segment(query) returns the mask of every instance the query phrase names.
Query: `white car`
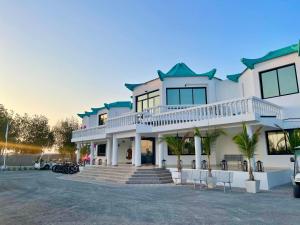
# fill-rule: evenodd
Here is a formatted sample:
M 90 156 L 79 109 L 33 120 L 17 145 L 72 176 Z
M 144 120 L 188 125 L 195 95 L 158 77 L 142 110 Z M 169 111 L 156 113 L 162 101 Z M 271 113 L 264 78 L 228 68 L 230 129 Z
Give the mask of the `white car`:
M 50 162 L 38 161 L 34 163 L 34 169 L 45 170 L 53 169 L 51 168 L 57 163 Z
M 298 146 L 297 149 L 295 151 L 294 157 L 291 158 L 291 162 L 294 162 L 294 173 L 292 179 L 293 185 L 293 189 L 294 197 L 296 198 L 300 198 L 300 149 Z

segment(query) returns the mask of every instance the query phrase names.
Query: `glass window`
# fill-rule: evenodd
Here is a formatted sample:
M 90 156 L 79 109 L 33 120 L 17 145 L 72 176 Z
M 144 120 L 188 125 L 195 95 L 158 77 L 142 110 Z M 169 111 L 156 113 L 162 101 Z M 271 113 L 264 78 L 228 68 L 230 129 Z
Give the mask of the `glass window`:
M 167 104 L 170 105 L 181 105 L 200 104 L 206 104 L 206 88 L 171 88 L 167 89 Z
M 97 145 L 97 156 L 105 156 L 106 154 L 106 144 L 101 144 Z
M 167 89 L 167 104 L 170 105 L 178 105 L 180 104 L 179 97 L 179 89 Z
M 298 91 L 297 81 L 296 76 L 295 69 L 294 65 L 293 65 L 278 69 L 278 76 L 280 87 L 280 94 L 283 95 L 294 93 L 297 93 Z
M 198 89 L 193 89 L 194 104 L 206 104 L 206 89 L 204 88 L 196 88 Z
M 275 96 L 279 96 L 279 90 L 277 78 L 277 74 L 276 69 L 275 71 L 271 71 L 267 72 L 261 74 L 261 78 L 263 89 L 263 94 L 264 98 L 267 98 Z
M 107 119 L 107 113 L 103 113 L 105 114 L 100 114 L 99 117 L 98 125 L 101 126 L 99 125 L 104 125 L 106 123 Z
M 159 91 L 157 91 L 159 90 L 155 91 L 141 95 L 136 97 L 136 110 L 137 112 L 141 112 L 146 109 L 149 108 L 154 107 L 160 104 L 160 100 Z
M 296 70 L 295 69 L 295 65 L 288 65 L 288 66 L 277 68 L 270 71 L 265 72 L 261 72 L 260 75 L 262 93 L 262 97 L 265 98 L 276 97 L 284 95 L 292 94 L 297 93 L 299 92 L 298 87 Z
M 281 131 L 267 131 L 266 134 L 267 142 L 268 154 L 271 155 L 284 155 L 291 154 L 291 153 L 288 142 L 285 137 L 284 133 Z M 288 130 L 289 133 L 294 131 L 292 130 Z
M 180 89 L 180 104 L 186 104 L 184 105 L 193 104 L 193 90 L 191 89 Z

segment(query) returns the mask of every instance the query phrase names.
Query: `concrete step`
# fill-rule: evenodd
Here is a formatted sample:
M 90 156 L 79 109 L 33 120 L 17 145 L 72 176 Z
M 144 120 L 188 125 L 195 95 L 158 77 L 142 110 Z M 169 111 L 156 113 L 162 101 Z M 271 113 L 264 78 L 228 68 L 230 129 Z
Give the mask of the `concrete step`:
M 133 167 L 130 165 L 122 165 L 116 167 L 112 166 L 108 167 L 100 166 L 87 166 L 83 168 L 80 172 L 72 176 L 70 179 L 82 181 L 87 181 L 85 182 L 92 181 L 94 182 L 99 181 L 104 181 L 121 183 L 136 184 L 158 184 L 171 183 L 173 182 L 171 174 L 168 170 L 150 167 L 138 168 Z

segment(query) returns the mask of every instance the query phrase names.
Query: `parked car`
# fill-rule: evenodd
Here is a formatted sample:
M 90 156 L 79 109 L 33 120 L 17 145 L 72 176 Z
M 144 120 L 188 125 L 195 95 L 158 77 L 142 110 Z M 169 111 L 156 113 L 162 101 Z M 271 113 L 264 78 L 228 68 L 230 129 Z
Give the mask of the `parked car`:
M 34 165 L 34 169 L 43 170 L 47 170 L 52 169 L 52 167 L 57 163 L 55 163 L 51 161 L 47 162 L 49 161 L 45 161 L 41 159 L 41 160 L 35 162 Z
M 300 198 L 300 147 L 297 147 L 297 149 L 295 151 L 294 157 L 291 158 L 291 162 L 295 163 L 294 164 L 294 171 L 292 179 L 293 187 L 293 193 L 295 198 Z

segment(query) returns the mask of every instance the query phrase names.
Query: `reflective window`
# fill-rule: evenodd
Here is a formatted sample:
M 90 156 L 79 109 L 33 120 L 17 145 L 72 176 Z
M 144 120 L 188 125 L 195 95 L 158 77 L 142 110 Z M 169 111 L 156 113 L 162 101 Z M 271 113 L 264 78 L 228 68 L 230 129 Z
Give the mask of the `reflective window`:
M 103 113 L 105 114 L 100 114 L 98 120 L 98 125 L 101 126 L 99 125 L 104 125 L 106 123 L 107 119 L 107 113 Z
M 167 91 L 167 105 L 182 105 L 201 104 L 205 104 L 207 103 L 206 92 L 206 88 L 201 88 L 203 87 L 199 88 L 168 88 Z
M 298 93 L 298 87 L 297 76 L 296 72 L 295 65 L 289 65 L 283 67 L 277 68 L 269 71 L 263 72 L 260 73 L 261 88 L 262 92 L 262 97 L 264 98 L 277 97 L 279 96 L 291 94 Z
M 271 155 L 283 155 L 292 154 L 290 148 L 290 147 L 283 132 L 284 131 L 267 131 L 266 134 L 267 142 L 267 146 L 268 154 Z M 288 130 L 289 133 L 291 133 L 295 130 Z
M 149 108 L 154 107 L 160 105 L 160 99 L 159 90 L 158 90 L 156 91 L 155 91 L 141 95 L 136 97 L 136 110 L 137 112 L 141 112 L 146 109 Z
M 170 105 L 179 105 L 180 103 L 179 98 L 180 100 L 179 95 L 179 89 L 167 89 L 167 104 Z

